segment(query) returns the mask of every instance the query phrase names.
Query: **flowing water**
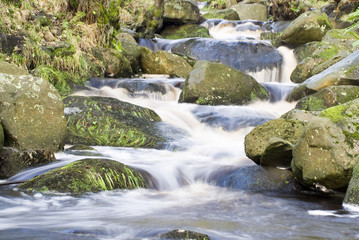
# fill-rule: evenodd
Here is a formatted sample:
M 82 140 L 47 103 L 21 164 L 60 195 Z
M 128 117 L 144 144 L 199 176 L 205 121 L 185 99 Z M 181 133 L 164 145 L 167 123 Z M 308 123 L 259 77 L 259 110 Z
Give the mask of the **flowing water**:
M 296 65 L 289 49 L 277 49 L 283 57 L 280 68 L 265 69 L 266 73 L 251 72 L 271 93 L 271 100 L 267 102 L 257 102 L 244 106 L 200 106 L 192 104 L 177 104 L 183 79 L 169 79 L 156 76 L 152 79 L 114 79 L 110 80 L 92 79 L 88 82 L 89 89 L 77 94 L 84 95 L 96 95 L 113 97 L 155 110 L 163 118 L 163 123 L 159 126 L 169 139 L 167 148 L 163 150 L 102 147 L 95 146 L 93 151 L 68 151 L 57 153 L 58 162 L 41 167 L 29 169 L 12 177 L 11 181 L 25 180 L 52 169 L 86 157 L 107 158 L 116 160 L 146 172 L 147 180 L 151 183 L 152 189 L 122 190 L 87 194 L 79 197 L 64 195 L 47 195 L 41 194 L 29 195 L 17 190 L 15 185 L 0 187 L 0 239 L 158 239 L 159 234 L 178 228 L 191 230 L 207 234 L 214 239 L 359 239 L 358 213 L 347 211 L 341 207 L 341 197 L 328 198 L 324 196 L 305 194 L 297 194 L 291 190 L 276 191 L 264 190 L 253 186 L 252 176 L 259 168 L 244 155 L 244 136 L 255 126 L 279 116 L 294 107 L 294 103 L 283 101 L 294 85 L 290 83 L 288 73 Z

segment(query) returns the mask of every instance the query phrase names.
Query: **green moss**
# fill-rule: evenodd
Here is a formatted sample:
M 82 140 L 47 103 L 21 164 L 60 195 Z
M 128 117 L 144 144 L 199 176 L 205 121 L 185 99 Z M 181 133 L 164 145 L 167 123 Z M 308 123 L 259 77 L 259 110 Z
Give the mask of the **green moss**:
M 328 108 L 322 111 L 319 116 L 321 117 L 325 117 L 330 119 L 333 123 L 337 123 L 342 120 L 346 118 L 345 117 L 344 112 L 350 107 L 347 105 L 339 105 L 337 106 L 333 106 L 335 107 Z

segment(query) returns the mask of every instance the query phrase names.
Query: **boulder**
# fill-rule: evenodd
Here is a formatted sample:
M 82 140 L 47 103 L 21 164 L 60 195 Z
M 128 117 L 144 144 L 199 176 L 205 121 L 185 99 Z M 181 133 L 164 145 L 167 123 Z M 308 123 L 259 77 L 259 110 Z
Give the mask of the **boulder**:
M 63 141 L 66 133 L 66 120 L 64 114 L 64 108 L 62 100 L 56 89 L 48 82 L 40 78 L 34 77 L 30 75 L 26 75 L 18 76 L 0 73 L 0 112 L 1 120 L 5 133 L 5 146 L 17 147 L 20 150 L 40 150 L 57 151 L 62 148 Z
M 321 111 L 327 108 L 331 107 L 348 102 L 357 98 L 359 98 L 359 86 L 345 85 L 340 86 L 332 86 L 324 88 L 316 93 L 309 96 L 303 98 L 298 101 L 295 108 L 310 111 Z
M 209 236 L 205 234 L 200 233 L 188 230 L 185 230 L 177 229 L 164 234 L 160 234 L 160 239 L 174 240 L 178 239 L 199 240 L 210 240 Z
M 141 68 L 140 60 L 141 50 L 139 45 L 135 42 L 128 40 L 120 39 L 122 49 L 122 53 L 125 58 L 129 60 L 132 70 L 133 74 L 138 73 L 140 72 Z
M 349 185 L 346 191 L 345 197 L 343 203 L 346 205 L 358 207 L 359 203 L 359 161 L 358 161 L 354 168 L 352 173 L 352 177 L 349 183 Z
M 288 97 L 288 101 L 296 101 L 300 99 L 316 92 L 326 87 L 337 85 L 359 85 L 359 49 L 342 60 L 335 64 L 318 74 L 311 77 L 295 88 L 293 90 Z
M 0 73 L 12 75 L 16 76 L 27 75 L 29 74 L 27 70 L 24 69 L 17 66 L 18 65 L 8 63 L 3 61 L 0 61 Z
M 192 69 L 192 67 L 184 58 L 172 53 L 161 50 L 154 52 L 148 48 L 144 47 L 141 47 L 141 51 L 140 60 L 143 72 L 150 74 L 167 74 L 173 76 L 183 77 L 187 77 Z
M 166 27 L 161 31 L 160 35 L 165 38 L 168 39 L 175 39 L 192 38 L 197 37 L 210 38 L 209 32 L 207 28 L 199 25 L 193 24 L 187 24 L 185 25 L 178 26 L 174 25 L 171 25 Z
M 3 128 L 1 122 L 0 123 L 0 152 L 2 150 L 4 141 L 4 133 Z
M 158 134 L 157 123 L 162 119 L 152 110 L 138 106 L 112 98 L 102 97 L 92 97 L 70 96 L 64 99 L 68 130 L 65 143 L 70 144 L 76 144 L 95 145 L 108 146 L 131 147 L 154 148 L 159 148 L 163 146 L 164 139 Z
M 197 61 L 185 82 L 183 88 L 179 101 L 182 102 L 194 103 L 206 105 L 224 105 L 237 104 L 239 105 L 248 103 L 257 100 L 268 100 L 269 96 L 265 88 L 256 82 L 254 78 L 235 69 L 227 66 L 223 64 L 205 61 Z
M 302 14 L 292 22 L 289 25 L 283 32 L 280 37 L 280 41 L 285 44 L 297 46 L 303 44 L 314 41 L 321 41 L 326 32 L 332 28 L 331 24 L 326 14 L 319 11 L 315 11 L 311 12 L 306 12 Z
M 285 168 L 289 169 L 291 166 L 292 156 L 292 152 L 294 145 L 291 143 L 287 141 L 277 137 L 273 137 L 268 140 L 268 141 L 264 151 L 260 158 L 260 165 L 263 166 L 269 166 L 274 167 Z
M 98 61 L 102 62 L 105 69 L 104 70 L 104 76 L 107 77 L 112 77 L 116 78 L 121 77 L 130 77 L 133 73 L 131 66 L 131 63 L 123 54 L 116 50 L 112 49 L 101 48 L 97 47 L 93 47 L 91 50 L 93 55 Z
M 33 167 L 38 167 L 56 161 L 55 155 L 54 155 L 53 151 L 43 150 L 28 150 L 20 151 L 14 148 L 4 147 L 0 152 L 0 179 L 6 179 L 20 172 L 25 169 Z
M 196 1 L 192 0 L 164 0 L 163 13 L 163 19 L 166 24 L 166 22 L 180 24 L 193 23 L 197 23 L 199 20 L 200 16 L 200 12 Z
M 358 159 L 358 146 L 350 146 L 342 129 L 328 119 L 323 118 L 309 123 L 303 135 L 295 146 L 293 150 L 292 170 L 298 182 L 305 186 L 323 190 L 324 189 L 342 190 L 346 188 L 351 178 L 353 168 Z
M 240 20 L 255 20 L 259 21 L 266 22 L 268 18 L 268 14 L 267 7 L 261 4 L 255 4 L 257 3 L 251 4 L 246 4 L 241 3 L 234 5 L 230 8 L 233 9 L 238 13 Z
M 277 138 L 282 139 L 278 142 L 278 139 L 275 140 L 279 143 L 282 142 L 279 146 L 281 145 L 282 149 L 286 152 L 288 152 L 284 149 L 289 149 L 285 146 L 291 144 L 295 145 L 305 130 L 306 123 L 301 121 L 289 119 L 285 119 L 279 118 L 267 122 L 262 125 L 255 127 L 250 133 L 245 136 L 245 152 L 248 158 L 252 159 L 256 164 L 260 164 L 262 155 L 263 155 L 267 147 L 272 145 L 271 149 L 273 149 L 275 143 L 271 142 L 273 138 Z M 282 161 L 287 162 L 291 160 L 291 156 L 288 154 L 283 156 L 289 157 L 282 160 Z M 263 160 L 264 161 L 269 158 L 265 156 Z M 266 154 L 268 154 L 269 149 L 268 149 Z
M 301 45 L 297 47 L 293 50 L 293 52 L 296 58 L 298 63 L 299 63 L 305 59 L 311 56 L 316 49 L 318 48 L 319 42 L 315 41 L 313 42 L 309 42 Z
M 202 15 L 204 18 L 209 19 L 217 19 L 234 20 L 240 20 L 240 18 L 238 14 L 234 9 L 228 8 L 227 9 L 217 10 L 213 10 L 215 11 L 208 12 Z
M 247 71 L 256 72 L 265 69 L 273 69 L 281 66 L 283 59 L 279 52 L 271 45 L 260 41 L 252 41 L 248 42 L 244 41 L 224 41 L 206 38 L 195 38 L 175 43 L 171 49 L 171 52 L 189 57 L 198 60 L 203 60 L 219 62 L 241 71 Z M 238 54 L 233 54 L 235 52 Z
M 147 184 L 143 176 L 136 170 L 116 161 L 107 159 L 85 159 L 73 162 L 63 167 L 55 169 L 46 173 L 29 180 L 19 185 L 19 189 L 26 191 L 41 192 L 49 193 L 53 192 L 58 193 L 68 193 L 76 195 L 91 192 L 107 191 L 117 189 L 125 189 L 146 188 Z

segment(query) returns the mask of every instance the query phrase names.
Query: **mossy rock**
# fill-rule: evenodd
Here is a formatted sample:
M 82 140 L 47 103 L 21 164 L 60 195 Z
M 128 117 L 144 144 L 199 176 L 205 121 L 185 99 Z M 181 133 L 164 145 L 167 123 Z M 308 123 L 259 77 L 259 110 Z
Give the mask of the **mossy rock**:
M 297 109 L 301 109 L 311 111 L 320 111 L 325 109 L 331 107 L 348 102 L 357 98 L 359 98 L 359 86 L 353 86 L 347 85 L 349 86 L 331 86 L 323 89 L 318 92 L 304 98 L 300 99 L 296 106 Z
M 143 176 L 137 171 L 117 161 L 106 159 L 85 159 L 73 162 L 63 167 L 55 169 L 46 173 L 29 180 L 19 186 L 20 190 L 27 191 L 49 193 L 67 193 L 76 195 L 91 192 L 107 191 L 117 189 L 125 189 L 146 188 L 147 184 Z
M 43 48 L 52 58 L 55 57 L 63 57 L 70 56 L 76 53 L 76 51 L 74 45 L 71 44 L 66 42 L 52 42 L 43 47 Z
M 208 29 L 202 26 L 194 24 L 185 24 L 187 25 L 177 26 L 173 25 L 165 27 L 161 32 L 160 35 L 165 38 L 168 39 L 177 39 L 190 38 L 197 37 L 210 38 L 209 32 Z
M 70 96 L 64 99 L 68 130 L 65 143 L 70 144 L 77 144 L 111 146 L 131 147 L 154 148 L 162 148 L 164 140 L 157 128 L 157 122 L 161 121 L 160 117 L 152 110 L 121 101 L 113 98 L 99 97 L 92 97 Z
M 210 240 L 209 236 L 208 235 L 192 231 L 187 230 L 183 230 L 177 229 L 164 234 L 162 234 L 160 235 L 160 239 L 174 240 L 178 239 L 185 240 Z
M 164 22 L 180 24 L 192 23 L 196 23 L 199 21 L 200 15 L 200 11 L 197 5 L 197 2 L 193 0 L 164 0 L 163 10 L 163 14 Z
M 353 170 L 352 177 L 351 179 L 348 187 L 346 193 L 343 203 L 352 206 L 358 207 L 359 205 L 359 160 L 358 162 L 354 168 Z
M 295 48 L 293 52 L 298 62 L 298 63 L 311 56 L 316 49 L 317 49 L 319 42 L 315 41 L 311 42 L 308 43 L 304 44 L 303 44 Z
M 206 13 L 202 15 L 204 18 L 209 19 L 220 19 L 231 20 L 235 21 L 236 20 L 240 20 L 240 18 L 237 12 L 233 9 L 224 9 L 222 10 L 216 10 L 209 12 Z
M 19 67 L 14 64 L 12 64 L 2 61 L 0 61 L 0 73 L 12 75 L 14 76 L 29 75 L 28 71 L 23 68 Z
M 133 74 L 139 73 L 141 70 L 140 57 L 141 53 L 141 49 L 139 45 L 135 42 L 129 41 L 131 40 L 126 40 L 122 39 L 121 41 L 120 39 L 122 49 L 122 53 L 126 59 L 128 59 L 130 63 L 132 70 Z
M 20 151 L 14 148 L 4 147 L 0 152 L 0 179 L 6 179 L 26 169 L 33 167 L 37 167 L 48 164 L 52 162 L 56 161 L 53 151 L 41 150 L 32 150 Z
M 269 96 L 266 90 L 261 85 L 256 82 L 254 78 L 250 76 L 224 64 L 206 61 L 197 61 L 185 82 L 183 88 L 179 101 L 181 102 L 194 103 L 202 105 L 229 105 L 234 104 L 241 105 L 258 100 L 267 100 Z
M 4 141 L 4 133 L 3 128 L 1 122 L 0 123 L 0 150 L 2 150 Z

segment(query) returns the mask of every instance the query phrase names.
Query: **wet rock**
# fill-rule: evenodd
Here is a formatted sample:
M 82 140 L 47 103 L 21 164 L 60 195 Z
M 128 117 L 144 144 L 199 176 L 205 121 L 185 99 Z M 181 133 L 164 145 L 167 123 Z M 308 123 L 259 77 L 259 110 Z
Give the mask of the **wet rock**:
M 133 73 L 131 66 L 131 62 L 122 54 L 120 52 L 113 49 L 108 49 L 96 47 L 92 48 L 92 53 L 95 58 L 102 62 L 105 69 L 104 68 L 104 73 L 105 77 L 130 77 Z
M 0 152 L 2 150 L 4 141 L 4 133 L 3 128 L 1 122 L 0 123 Z
M 325 189 L 342 190 L 347 187 L 351 177 L 353 168 L 358 159 L 358 145 L 355 146 L 350 144 L 357 144 L 357 140 L 345 135 L 345 130 L 339 127 L 328 119 L 323 118 L 309 123 L 303 135 L 293 149 L 293 153 L 292 170 L 298 182 L 305 186 L 315 188 Z M 358 130 L 356 130 L 356 134 L 358 134 Z M 332 110 L 329 111 L 332 115 Z
M 295 88 L 293 90 L 288 97 L 288 101 L 296 101 L 302 98 L 312 94 L 326 87 L 337 85 L 359 85 L 359 50 L 358 50 L 351 54 L 347 57 L 335 64 L 318 74 L 311 77 Z
M 0 112 L 1 120 L 5 133 L 5 146 L 17 147 L 20 150 L 31 150 L 29 149 L 56 151 L 61 148 L 66 131 L 66 120 L 63 111 L 64 108 L 62 100 L 56 89 L 48 82 L 40 78 L 34 77 L 30 75 L 26 75 L 18 76 L 0 73 Z M 23 71 L 21 68 L 19 71 Z
M 299 63 L 305 59 L 311 56 L 313 53 L 318 47 L 319 42 L 315 41 L 314 42 L 310 42 L 305 44 L 303 44 L 295 48 L 293 52 L 298 62 Z
M 225 9 L 221 10 L 215 10 L 211 12 L 209 12 L 205 14 L 203 14 L 203 17 L 207 19 L 217 19 L 234 20 L 240 20 L 240 18 L 237 12 L 233 9 Z
M 359 86 L 354 86 L 349 85 L 345 86 L 331 86 L 323 89 L 318 92 L 311 95 L 303 98 L 299 100 L 296 106 L 297 109 L 301 109 L 311 111 L 320 111 L 324 109 L 348 102 L 357 98 L 359 98 Z
M 252 159 L 256 164 L 260 164 L 261 160 L 261 157 L 264 153 L 271 139 L 275 137 L 281 139 L 285 141 L 289 144 L 296 144 L 299 139 L 304 132 L 305 131 L 306 123 L 301 121 L 296 120 L 286 119 L 279 118 L 274 120 L 269 121 L 262 125 L 255 127 L 250 133 L 246 135 L 245 140 L 245 152 L 248 158 Z M 286 162 L 289 160 L 287 158 L 283 160 Z M 288 157 L 290 155 L 285 155 Z
M 263 69 L 272 69 L 281 66 L 283 58 L 276 49 L 271 45 L 257 41 L 243 42 L 245 41 L 222 41 L 214 39 L 200 38 L 195 39 L 191 39 L 174 44 L 171 50 L 174 53 L 186 56 L 198 60 L 203 60 L 219 62 L 241 71 L 250 71 L 255 72 L 260 71 Z M 239 53 L 234 55 L 233 52 Z
M 121 101 L 116 99 L 103 97 L 92 97 L 70 96 L 64 99 L 68 130 L 66 138 L 66 144 L 78 144 L 108 146 L 136 147 L 151 148 L 159 148 L 163 146 L 164 139 L 159 135 L 157 127 L 157 122 L 161 121 L 160 117 L 152 110 Z
M 274 137 L 269 139 L 264 151 L 260 158 L 260 165 L 263 166 L 269 166 L 274 167 L 285 168 L 289 169 L 291 166 L 292 156 L 293 144 L 287 141 L 280 138 Z
M 264 87 L 257 83 L 253 77 L 236 70 L 223 64 L 204 61 L 198 61 L 194 66 L 184 84 L 182 93 L 179 100 L 181 102 L 195 103 L 203 105 L 226 105 L 235 104 L 239 105 L 248 103 L 249 102 L 257 100 L 266 100 L 270 97 Z
M 30 150 L 20 151 L 14 148 L 4 147 L 0 152 L 0 179 L 5 179 L 10 177 L 16 174 L 25 169 L 32 167 L 36 167 L 40 166 L 56 161 L 53 151 L 43 150 Z
M 354 168 L 352 173 L 352 177 L 349 183 L 343 203 L 352 206 L 358 207 L 359 205 L 359 163 L 358 161 Z
M 138 73 L 140 72 L 141 68 L 140 60 L 141 50 L 137 43 L 132 41 L 128 40 L 121 39 L 120 42 L 121 42 L 122 52 L 125 58 L 129 60 L 132 70 L 133 74 Z
M 194 24 L 185 24 L 187 25 L 177 26 L 173 25 L 165 27 L 161 32 L 160 35 L 165 38 L 168 39 L 177 39 L 190 38 L 197 37 L 210 38 L 209 32 L 208 29 L 202 26 Z
M 199 21 L 200 16 L 200 12 L 196 1 L 192 0 L 164 0 L 163 14 L 163 18 L 164 22 L 175 23 L 177 24 L 196 23 Z
M 183 230 L 177 229 L 164 234 L 162 234 L 160 235 L 160 239 L 175 240 L 175 239 L 188 240 L 210 240 L 209 236 L 208 235 L 192 231 L 187 230 Z
M 165 74 L 182 77 L 187 77 L 192 69 L 192 66 L 183 58 L 175 54 L 160 50 L 156 52 L 154 52 L 149 49 L 145 47 L 141 47 L 141 54 L 140 58 L 142 69 L 144 73 L 153 74 Z
M 255 4 L 257 3 L 252 4 L 248 4 L 241 3 L 234 5 L 230 8 L 233 9 L 238 13 L 240 19 L 243 20 L 256 20 L 264 22 L 266 22 L 268 18 L 267 9 L 267 7 L 261 4 Z
M 68 193 L 76 195 L 91 192 L 107 191 L 117 189 L 125 189 L 146 188 L 147 184 L 142 175 L 136 170 L 116 161 L 107 159 L 84 159 L 82 160 L 73 162 L 63 167 L 55 169 L 46 173 L 29 180 L 19 186 L 19 189 L 26 191 L 41 192 L 49 193 L 53 192 L 58 193 Z
M 326 32 L 332 28 L 331 24 L 326 14 L 319 11 L 315 11 L 311 12 L 306 12 L 302 14 L 297 18 L 285 29 L 280 37 L 281 42 L 285 43 L 285 44 L 297 46 L 303 44 L 314 41 L 321 41 Z

